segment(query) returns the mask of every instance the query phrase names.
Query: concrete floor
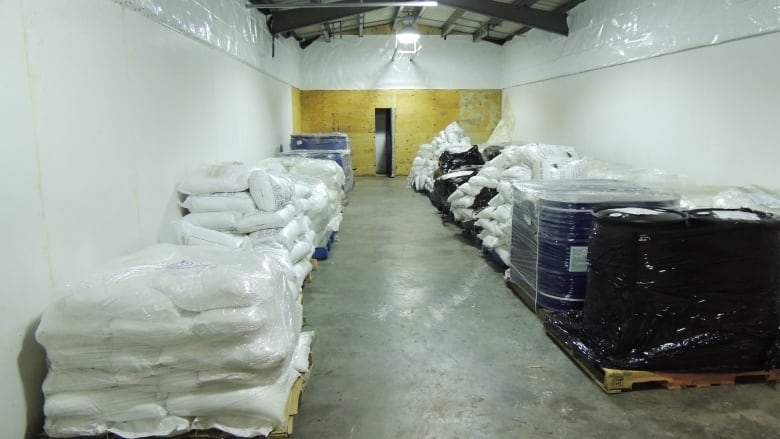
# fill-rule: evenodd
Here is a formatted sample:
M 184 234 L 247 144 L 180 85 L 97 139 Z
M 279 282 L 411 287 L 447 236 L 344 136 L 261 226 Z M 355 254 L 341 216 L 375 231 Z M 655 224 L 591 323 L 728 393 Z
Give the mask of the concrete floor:
M 661 437 L 684 438 L 775 438 L 780 436 L 780 399 L 775 388 L 765 383 L 675 391 L 662 389 L 645 390 L 607 396 L 545 336 L 540 320 L 504 285 L 502 273 L 489 265 L 473 245 L 461 237 L 459 228 L 442 222 L 427 198 L 406 188 L 405 178 L 366 178 L 358 178 L 330 259 L 323 261 L 304 293 L 305 324 L 318 332 L 314 347 L 314 369 L 295 423 L 294 438 L 540 438 L 638 438 Z

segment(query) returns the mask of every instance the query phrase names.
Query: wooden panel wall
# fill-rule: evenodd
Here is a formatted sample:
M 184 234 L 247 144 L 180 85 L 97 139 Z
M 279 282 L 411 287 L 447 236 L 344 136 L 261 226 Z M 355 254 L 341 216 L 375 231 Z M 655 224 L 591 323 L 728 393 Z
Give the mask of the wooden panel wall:
M 301 122 L 301 90 L 295 87 L 291 87 L 292 98 L 293 126 L 293 133 L 295 134 L 303 132 Z
M 458 121 L 475 144 L 485 142 L 501 117 L 501 90 L 371 90 L 317 91 L 300 91 L 301 132 L 325 132 L 340 131 L 348 134 L 352 142 L 353 166 L 357 175 L 375 175 L 375 108 L 394 108 L 396 116 L 396 175 L 407 175 L 420 144 L 430 142 L 449 122 Z

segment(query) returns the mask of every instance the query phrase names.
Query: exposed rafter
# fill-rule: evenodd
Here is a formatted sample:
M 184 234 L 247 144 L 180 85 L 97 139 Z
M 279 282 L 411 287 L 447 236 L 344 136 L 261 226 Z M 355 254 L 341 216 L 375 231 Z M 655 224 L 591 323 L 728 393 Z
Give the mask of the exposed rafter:
M 272 35 L 303 27 L 320 24 L 341 19 L 347 17 L 357 15 L 381 8 L 381 6 L 377 7 L 355 7 L 333 8 L 311 9 L 295 9 L 273 12 L 269 20 L 269 29 Z M 375 0 L 363 0 L 364 3 L 381 3 Z M 352 2 L 338 2 L 347 4 Z
M 571 0 L 556 8 L 553 12 L 564 12 L 568 11 L 572 9 L 581 3 L 582 3 L 586 0 Z M 524 26 L 524 27 L 517 31 L 512 37 L 525 34 L 534 28 L 528 26 Z M 507 39 L 508 41 L 511 37 Z
M 568 35 L 567 14 L 560 12 L 548 12 L 526 7 L 520 8 L 511 4 L 501 3 L 490 0 L 439 0 L 439 4 L 465 10 L 471 12 L 504 20 L 563 35 Z
M 481 28 L 476 32 L 472 34 L 474 42 L 485 39 L 489 37 L 489 30 L 496 27 L 501 25 L 505 21 L 500 18 L 492 17 L 485 25 L 483 28 Z M 515 0 L 512 4 L 516 6 L 529 7 L 540 0 Z
M 451 33 L 454 28 L 457 21 L 464 15 L 466 11 L 462 9 L 456 9 L 449 17 L 446 22 L 442 25 L 441 29 L 441 36 L 446 37 L 450 33 Z

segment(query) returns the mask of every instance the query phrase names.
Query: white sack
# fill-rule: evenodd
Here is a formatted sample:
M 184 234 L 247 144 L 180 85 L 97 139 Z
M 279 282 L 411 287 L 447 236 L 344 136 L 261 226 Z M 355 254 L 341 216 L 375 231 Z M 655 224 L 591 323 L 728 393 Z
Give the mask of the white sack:
M 302 260 L 309 260 L 314 252 L 315 250 L 314 246 L 310 243 L 305 241 L 296 241 L 295 245 L 291 251 L 291 260 L 294 264 Z
M 247 249 L 251 247 L 251 243 L 246 237 L 240 236 L 196 226 L 185 221 L 177 220 L 172 223 L 172 225 L 177 244 L 188 246 L 222 247 L 230 249 Z
M 44 412 L 47 417 L 91 417 L 109 421 L 129 421 L 141 419 L 156 418 L 165 416 L 167 412 L 160 402 L 153 394 L 122 389 L 105 390 L 78 392 L 66 392 L 52 395 L 46 398 L 44 406 Z
M 191 224 L 213 230 L 220 231 L 235 231 L 238 218 L 242 216 L 242 213 L 234 212 L 224 211 L 222 212 L 212 212 L 190 213 L 181 218 L 182 220 Z
M 189 172 L 187 172 L 180 182 L 177 189 L 180 193 L 189 195 L 196 194 L 207 194 L 221 192 L 241 192 L 249 189 L 249 176 L 257 167 L 236 162 L 231 163 L 224 163 L 203 165 Z
M 113 423 L 108 431 L 127 439 L 142 438 L 146 438 L 150 436 L 158 436 L 165 437 L 189 431 L 191 423 L 190 420 L 181 417 L 171 416 L 157 419 L 145 419 L 133 421 Z
M 282 208 L 291 201 L 295 188 L 295 183 L 289 178 L 281 174 L 275 174 L 261 169 L 252 173 L 249 179 L 250 194 L 258 208 L 262 211 L 275 211 Z
M 166 405 L 170 413 L 177 416 L 195 416 L 200 417 L 193 424 L 194 428 L 206 427 L 208 417 L 221 416 L 246 416 L 256 418 L 256 424 L 262 425 L 262 421 L 270 421 L 273 427 L 283 425 L 286 421 L 286 404 L 293 384 L 299 376 L 298 372 L 290 367 L 274 384 L 246 389 L 215 391 L 194 392 L 185 394 L 170 394 L 167 401 Z
M 241 233 L 250 233 L 265 229 L 270 229 L 283 227 L 292 221 L 295 216 L 296 209 L 293 205 L 289 204 L 275 212 L 269 212 L 259 211 L 244 216 L 238 220 L 236 230 Z
M 298 372 L 303 373 L 307 372 L 310 366 L 309 362 L 309 358 L 311 350 L 311 346 L 314 336 L 314 332 L 310 331 L 304 331 L 306 332 L 301 332 L 297 348 L 294 355 L 293 366 Z
M 180 205 L 193 213 L 214 212 L 232 211 L 244 214 L 254 212 L 256 208 L 255 204 L 248 192 L 222 192 L 210 194 L 189 195 Z

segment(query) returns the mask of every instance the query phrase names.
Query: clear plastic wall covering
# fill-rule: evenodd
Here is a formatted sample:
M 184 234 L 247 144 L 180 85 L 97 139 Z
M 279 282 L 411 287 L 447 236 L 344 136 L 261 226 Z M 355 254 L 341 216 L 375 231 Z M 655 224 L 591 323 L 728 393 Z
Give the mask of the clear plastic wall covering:
M 450 36 L 445 40 L 439 36 L 423 35 L 420 40 L 422 49 L 410 62 L 410 55 L 396 55 L 394 60 L 395 40 L 394 35 L 367 35 L 363 37 L 345 35 L 341 37 L 334 37 L 329 43 L 319 39 L 302 52 L 302 64 L 305 68 L 301 75 L 302 88 L 309 90 L 407 89 L 497 89 L 500 82 L 501 47 L 487 42 L 474 42 L 470 36 Z
M 113 0 L 127 9 L 135 11 L 155 21 L 187 36 L 222 50 L 248 65 L 294 86 L 299 86 L 300 57 L 298 45 L 293 39 L 273 38 L 268 30 L 264 16 L 256 10 L 246 8 L 244 0 Z
M 761 34 L 780 31 L 780 0 L 688 0 L 684 1 L 662 0 L 589 0 L 569 12 L 570 35 L 566 37 L 534 29 L 523 37 L 518 37 L 506 45 L 503 52 L 504 74 L 502 84 L 504 88 L 606 67 Z

